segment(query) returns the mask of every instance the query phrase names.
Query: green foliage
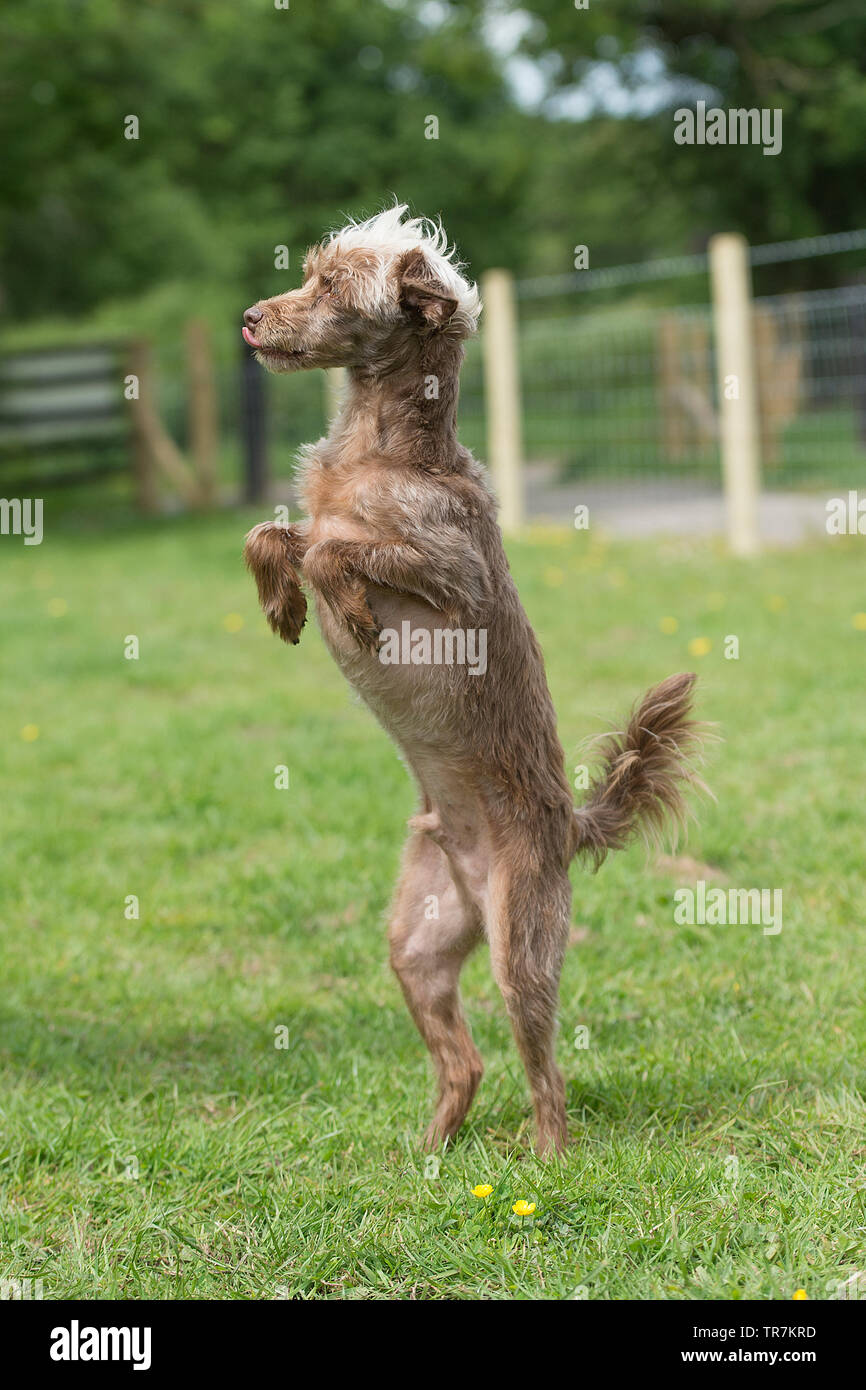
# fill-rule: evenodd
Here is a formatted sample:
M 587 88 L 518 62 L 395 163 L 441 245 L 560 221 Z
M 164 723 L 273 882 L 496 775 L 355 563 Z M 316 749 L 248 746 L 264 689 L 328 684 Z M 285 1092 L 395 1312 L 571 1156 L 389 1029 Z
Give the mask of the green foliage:
M 436 32 L 414 18 L 419 6 L 341 0 L 280 10 L 262 0 L 147 0 L 48 0 L 36 10 L 25 0 L 9 0 L 0 28 L 6 101 L 1 273 L 12 312 L 19 315 L 76 313 L 110 298 L 142 294 L 163 280 L 187 281 L 192 312 L 199 285 L 216 282 L 230 285 L 243 302 L 287 287 L 287 272 L 274 270 L 274 247 L 285 243 L 291 252 L 288 284 L 295 284 L 304 248 L 342 215 L 373 211 L 395 195 L 429 214 L 447 210 L 450 231 L 478 267 L 492 261 L 521 261 L 523 250 L 512 210 L 518 205 L 532 153 L 515 138 L 516 120 L 494 62 L 463 12 Z M 432 113 L 439 119 L 439 140 L 425 138 L 425 118 Z M 128 114 L 139 118 L 139 139 L 123 138 Z
M 545 61 L 554 93 L 575 86 L 602 62 L 620 90 L 655 106 L 657 113 L 617 120 L 605 115 L 603 99 L 593 121 L 563 124 L 558 134 L 562 162 L 571 158 L 592 174 L 588 234 L 574 237 L 582 242 L 612 236 L 621 249 L 607 261 L 630 260 L 659 243 L 658 234 L 664 227 L 669 249 L 694 249 L 716 230 L 740 230 L 756 244 L 866 226 L 863 150 L 866 133 L 866 76 L 861 58 L 866 46 L 866 12 L 858 2 L 819 5 L 812 0 L 774 0 L 757 5 L 748 0 L 623 0 L 615 6 L 592 2 L 581 12 L 559 0 L 521 0 L 520 7 L 536 19 L 523 41 L 524 52 Z M 745 146 L 675 146 L 672 134 L 674 108 L 694 105 L 698 96 L 722 108 L 780 108 L 783 113 L 783 149 L 776 157 L 764 157 L 760 148 Z M 809 282 L 810 267 L 797 266 L 801 288 Z M 558 209 L 542 199 L 549 221 L 558 221 Z M 596 224 L 594 208 L 606 203 L 608 216 Z M 544 184 L 553 195 L 558 182 L 555 176 Z M 826 284 L 826 266 L 812 272 Z
M 528 273 L 570 271 L 575 244 L 591 245 L 593 265 L 701 247 L 709 233 L 731 226 L 761 242 L 866 224 L 862 153 L 866 131 L 866 82 L 859 59 L 866 42 L 866 20 L 856 5 L 707 3 L 703 0 L 635 0 L 578 10 L 562 0 L 462 0 L 432 8 L 419 0 L 326 0 L 277 9 L 271 0 L 41 0 L 6 0 L 0 20 L 3 162 L 0 171 L 0 284 L 20 342 L 41 316 L 59 325 L 83 314 L 140 330 L 154 326 L 148 307 L 163 285 L 174 285 L 170 323 L 201 309 L 216 322 L 234 321 L 243 303 L 295 284 L 304 248 L 341 217 L 371 212 L 395 195 L 428 215 L 439 213 L 476 273 L 497 263 Z M 549 103 L 533 113 L 521 108 L 488 36 L 500 33 L 508 9 L 531 15 L 521 51 L 545 73 L 553 95 L 600 76 L 645 100 L 645 113 L 622 116 L 599 107 L 589 120 L 554 119 Z M 784 113 L 783 153 L 768 159 L 755 147 L 675 147 L 671 111 L 702 92 L 725 106 L 780 106 Z M 290 271 L 274 270 L 274 247 L 289 246 Z M 123 138 L 128 114 L 139 119 L 139 139 Z M 439 119 L 439 140 L 425 138 L 425 120 Z M 768 287 L 785 284 L 783 271 L 766 272 Z M 810 271 L 797 267 L 801 288 Z

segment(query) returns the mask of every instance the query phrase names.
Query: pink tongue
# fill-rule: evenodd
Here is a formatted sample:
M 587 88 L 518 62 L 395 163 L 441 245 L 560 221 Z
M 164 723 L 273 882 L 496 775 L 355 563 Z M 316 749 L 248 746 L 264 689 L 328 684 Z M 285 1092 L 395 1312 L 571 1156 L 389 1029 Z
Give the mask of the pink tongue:
M 255 348 L 261 347 L 261 345 L 245 325 L 242 329 L 242 335 L 247 344 Z

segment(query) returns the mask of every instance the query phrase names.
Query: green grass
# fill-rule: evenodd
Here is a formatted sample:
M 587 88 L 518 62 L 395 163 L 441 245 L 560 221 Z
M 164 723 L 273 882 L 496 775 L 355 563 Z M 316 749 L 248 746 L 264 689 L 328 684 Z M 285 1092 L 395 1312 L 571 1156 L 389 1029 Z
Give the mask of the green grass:
M 702 712 L 722 725 L 706 774 L 719 800 L 702 804 L 680 859 L 649 863 L 639 849 L 614 857 L 597 876 L 575 871 L 574 938 L 563 973 L 559 1056 L 567 1081 L 573 1145 L 565 1161 L 542 1164 L 532 1155 L 527 1091 L 484 951 L 465 970 L 466 1009 L 488 1069 L 468 1125 L 437 1165 L 416 1147 L 432 1093 L 425 1054 L 387 967 L 383 921 L 413 794 L 391 744 L 341 681 L 312 625 L 292 651 L 269 636 L 239 558 L 246 515 L 77 532 L 56 524 L 49 506 L 41 549 L 4 536 L 0 714 L 4 817 L 0 866 L 4 979 L 0 1012 L 0 1276 L 43 1279 L 45 1298 L 789 1298 L 797 1287 L 820 1299 L 865 1263 L 866 959 L 862 944 L 866 634 L 851 623 L 866 601 L 858 539 L 738 565 L 706 545 L 606 546 L 581 534 L 535 533 L 510 549 L 516 577 L 543 644 L 570 767 L 582 760 L 578 746 L 668 671 L 699 666 Z M 675 926 L 673 891 L 712 874 L 732 886 L 783 889 L 784 931 L 770 937 L 754 926 Z M 713 642 L 709 654 L 691 658 L 686 644 L 701 635 Z M 722 658 L 725 635 L 739 636 L 740 660 Z M 517 1198 L 536 1201 L 531 1221 L 512 1215 Z M 140 660 L 123 659 L 126 635 L 139 636 Z M 274 788 L 276 765 L 289 766 L 290 790 Z M 589 1028 L 589 1048 L 574 1048 L 577 1026 Z M 495 1189 L 485 1202 L 469 1193 L 481 1181 Z M 676 635 L 661 634 L 661 617 L 678 618 Z M 141 916 L 123 915 L 133 893 Z

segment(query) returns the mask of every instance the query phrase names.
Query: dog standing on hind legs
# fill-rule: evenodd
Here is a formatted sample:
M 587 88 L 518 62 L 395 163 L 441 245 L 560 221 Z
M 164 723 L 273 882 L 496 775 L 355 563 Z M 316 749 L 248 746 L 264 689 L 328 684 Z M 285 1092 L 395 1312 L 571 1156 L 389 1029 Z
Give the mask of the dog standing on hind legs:
M 485 473 L 456 437 L 456 410 L 463 341 L 475 331 L 481 307 L 476 288 L 463 276 L 440 226 L 405 217 L 406 207 L 396 205 L 368 221 L 346 225 L 307 254 L 302 288 L 260 302 L 244 312 L 244 336 L 264 366 L 277 372 L 344 365 L 351 381 L 348 397 L 328 436 L 304 450 L 301 493 L 309 519 L 287 526 L 264 522 L 248 534 L 245 551 L 268 622 L 286 642 L 297 644 L 307 614 L 303 583 L 313 594 L 324 639 L 339 666 L 388 731 L 416 780 L 421 805 L 411 820 L 389 926 L 391 962 L 435 1067 L 439 1095 L 426 1140 L 433 1147 L 458 1132 L 483 1074 L 464 1016 L 458 986 L 461 966 L 484 937 L 531 1088 L 539 1153 L 563 1149 L 567 1141 L 564 1083 L 553 1056 L 559 978 L 570 922 L 569 862 L 581 852 L 597 863 L 642 828 L 658 832 L 668 817 L 679 817 L 698 731 L 689 716 L 693 675 L 673 675 L 646 694 L 623 734 L 607 738 L 601 772 L 583 806 L 574 808 L 541 654 L 510 574 Z M 459 660 L 468 636 L 486 633 L 486 669 Z M 385 633 L 410 635 L 410 660 L 385 660 Z

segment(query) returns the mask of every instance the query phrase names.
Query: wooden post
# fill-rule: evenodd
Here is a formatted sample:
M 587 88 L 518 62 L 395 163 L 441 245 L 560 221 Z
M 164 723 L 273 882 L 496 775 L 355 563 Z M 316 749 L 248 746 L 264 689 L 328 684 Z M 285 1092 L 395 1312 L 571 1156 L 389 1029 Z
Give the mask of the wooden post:
M 762 461 L 766 468 L 771 469 L 778 461 L 778 436 L 777 421 L 778 405 L 776 371 L 778 356 L 778 336 L 773 312 L 765 307 L 756 308 L 753 314 L 753 333 L 757 382 L 757 399 Z
M 684 421 L 681 404 L 677 391 L 681 371 L 679 341 L 679 324 L 675 315 L 669 313 L 660 315 L 658 325 L 658 350 L 659 392 L 661 401 L 663 429 L 663 449 L 668 460 L 680 460 L 684 452 Z
M 133 347 L 133 371 L 138 379 L 138 397 L 131 402 L 136 440 L 136 466 L 140 498 L 155 486 L 155 469 L 159 470 L 192 508 L 200 502 L 198 485 L 181 452 L 162 424 L 153 396 L 153 372 L 150 345 L 141 339 Z
M 207 325 L 200 319 L 189 320 L 186 333 L 188 376 L 188 414 L 190 447 L 199 490 L 201 503 L 206 506 L 214 505 L 217 495 L 217 411 L 211 351 Z
M 758 505 L 760 454 L 756 371 L 752 329 L 752 304 L 747 242 L 740 234 L 720 234 L 711 239 L 709 246 L 718 378 L 721 456 L 727 514 L 729 544 L 734 554 L 745 556 L 757 553 L 759 548 Z
M 500 520 L 503 531 L 514 532 L 522 525 L 524 514 L 520 387 L 516 305 L 512 275 L 508 270 L 497 269 L 486 272 L 482 279 L 482 295 L 485 307 L 482 341 L 484 365 L 488 459 L 494 485 L 500 499 Z
M 848 347 L 852 385 L 852 403 L 855 409 L 858 428 L 858 440 L 862 445 L 866 445 L 866 311 L 858 299 L 849 311 L 849 336 Z M 855 276 L 854 283 L 861 286 L 864 282 L 864 277 L 862 273 Z M 802 318 L 798 312 L 799 337 L 802 343 Z
M 244 454 L 244 499 L 248 502 L 257 502 L 265 499 L 268 485 L 268 474 L 266 436 L 264 369 L 256 362 L 254 350 L 243 343 L 241 363 L 241 430 Z
M 149 345 L 140 339 L 129 344 L 128 373 L 135 377 L 134 389 L 137 394 L 130 400 L 133 432 L 133 470 L 135 491 L 138 509 L 145 515 L 154 515 L 160 510 L 160 499 L 153 457 L 146 435 L 140 410 L 138 406 L 142 388 L 142 381 L 149 369 Z
M 715 443 L 717 432 L 716 422 L 713 409 L 713 401 L 710 366 L 711 360 L 709 326 L 707 320 L 695 318 L 692 327 L 690 348 L 691 356 L 691 372 L 696 390 L 696 401 L 705 402 L 705 409 L 698 411 L 696 418 L 697 446 L 702 449 Z
M 343 366 L 325 369 L 325 408 L 326 420 L 329 427 L 339 413 L 345 397 L 347 386 L 347 371 Z

